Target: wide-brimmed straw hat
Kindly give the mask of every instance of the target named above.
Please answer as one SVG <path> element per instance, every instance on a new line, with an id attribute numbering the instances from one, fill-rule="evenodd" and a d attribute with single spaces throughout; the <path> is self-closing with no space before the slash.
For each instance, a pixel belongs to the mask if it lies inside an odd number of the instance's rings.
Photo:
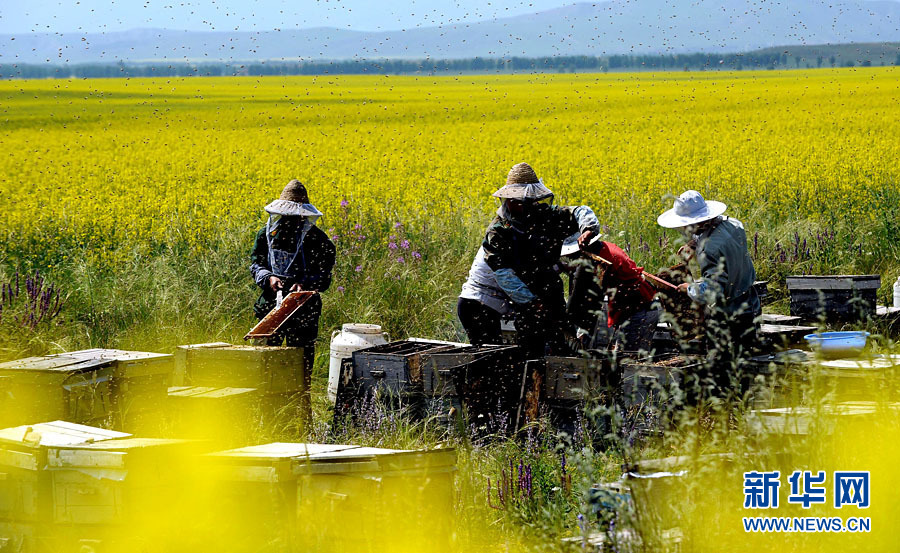
<path id="1" fill-rule="evenodd" d="M 284 188 L 279 198 L 270 203 L 264 208 L 266 212 L 274 215 L 293 216 L 317 217 L 323 214 L 310 203 L 307 191 L 304 185 L 298 179 L 292 179 Z"/>
<path id="2" fill-rule="evenodd" d="M 539 200 L 547 198 L 553 195 L 552 191 L 543 184 L 542 180 L 538 178 L 531 166 L 526 163 L 520 163 L 512 167 L 508 175 L 507 180 L 505 185 L 493 193 L 492 196 L 503 199 L 513 199 L 521 201 L 530 200 Z"/>
<path id="3" fill-rule="evenodd" d="M 717 217 L 724 213 L 727 207 L 724 203 L 716 201 L 706 201 L 698 191 L 688 190 L 680 195 L 674 202 L 674 207 L 659 215 L 657 220 L 659 225 L 666 228 L 678 228 L 700 223 Z"/>

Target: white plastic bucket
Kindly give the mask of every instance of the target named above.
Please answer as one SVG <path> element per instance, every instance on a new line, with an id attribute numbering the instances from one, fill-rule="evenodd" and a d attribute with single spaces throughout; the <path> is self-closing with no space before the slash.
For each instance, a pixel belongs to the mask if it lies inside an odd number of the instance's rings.
<path id="1" fill-rule="evenodd" d="M 330 348 L 330 356 L 329 373 L 327 389 L 327 397 L 333 403 L 336 399 L 341 370 L 342 361 L 351 357 L 353 352 L 362 349 L 377 345 L 388 343 L 389 339 L 386 333 L 382 332 L 381 325 L 349 323 L 343 325 L 341 330 L 335 330 L 332 334 Z"/>

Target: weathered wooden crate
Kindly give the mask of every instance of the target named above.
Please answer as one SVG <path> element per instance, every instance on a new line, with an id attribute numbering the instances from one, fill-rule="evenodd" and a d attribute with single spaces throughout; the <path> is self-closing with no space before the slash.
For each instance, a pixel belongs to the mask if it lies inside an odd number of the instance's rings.
<path id="1" fill-rule="evenodd" d="M 556 401 L 584 401 L 590 399 L 596 399 L 603 394 L 612 395 L 618 382 L 618 377 L 607 360 L 551 356 L 545 358 L 544 371 L 544 395 L 547 400 Z"/>
<path id="2" fill-rule="evenodd" d="M 811 369 L 811 378 L 814 392 L 819 398 L 827 397 L 835 401 L 855 401 L 882 400 L 897 401 L 900 397 L 900 388 L 897 377 L 900 372 L 900 355 L 879 355 L 850 359 L 839 359 L 818 362 L 818 367 Z"/>
<path id="3" fill-rule="evenodd" d="M 749 359 L 743 364 L 742 389 L 750 392 L 750 403 L 755 408 L 779 408 L 798 404 L 804 399 L 803 395 L 807 381 L 808 372 L 812 359 L 810 353 L 802 350 L 792 349 L 774 353 L 756 356 Z"/>
<path id="4" fill-rule="evenodd" d="M 809 320 L 818 320 L 821 316 L 828 322 L 851 322 L 875 316 L 876 312 L 876 295 L 881 283 L 880 275 L 808 275 L 786 277 L 786 285 L 790 295 L 790 314 Z"/>
<path id="5" fill-rule="evenodd" d="M 683 384 L 685 372 L 694 370 L 701 365 L 700 360 L 694 357 L 677 354 L 667 354 L 640 360 L 629 360 L 622 363 L 622 397 L 625 406 L 640 405 L 652 403 L 656 404 L 668 398 L 675 390 Z"/>
<path id="6" fill-rule="evenodd" d="M 203 448 L 196 442 L 185 440 L 142 438 L 123 438 L 99 442 L 48 447 L 48 464 L 53 490 L 53 521 L 58 524 L 109 525 L 137 524 L 164 530 L 179 522 L 169 517 L 180 503 L 186 482 L 186 469 L 190 457 L 201 452 Z"/>
<path id="7" fill-rule="evenodd" d="M 299 392 L 304 390 L 304 352 L 302 348 L 232 345 L 220 343 L 189 346 L 179 346 L 176 353 L 178 366 L 176 373 L 175 381 L 182 380 L 178 385 L 222 387 L 258 388 L 263 394 L 276 393 Z"/>
<path id="8" fill-rule="evenodd" d="M 48 523 L 52 521 L 53 509 L 52 482 L 48 471 L 50 452 L 53 447 L 102 442 L 131 436 L 125 433 L 90 427 L 63 421 L 56 421 L 9 428 L 0 430 L 0 519 L 25 522 Z"/>
<path id="9" fill-rule="evenodd" d="M 424 372 L 428 355 L 452 349 L 451 345 L 421 341 L 408 341 L 402 340 L 359 350 L 353 353 L 354 378 L 363 392 L 380 392 L 395 396 L 424 393 Z"/>
<path id="10" fill-rule="evenodd" d="M 444 350 L 428 354 L 424 364 L 423 377 L 423 387 L 430 416 L 445 416 L 452 410 L 461 414 L 462 402 L 458 387 L 465 387 L 469 370 L 479 366 L 486 370 L 506 365 L 517 356 L 518 349 L 514 346 L 489 345 L 487 346 L 466 346 Z"/>
<path id="11" fill-rule="evenodd" d="M 0 425 L 11 426 L 26 423 L 30 421 L 59 419 L 73 422 L 110 425 L 120 428 L 128 427 L 144 412 L 162 407 L 166 393 L 166 384 L 173 370 L 172 355 L 163 354 L 102 349 L 92 349 L 61 354 L 29 358 L 0 364 L 0 376 L 8 376 L 5 393 L 8 399 L 0 410 Z"/>
<path id="12" fill-rule="evenodd" d="M 297 537 L 298 509 L 298 483 L 297 466 L 313 454 L 349 449 L 355 446 L 293 443 L 270 443 L 213 453 L 205 455 L 204 472 L 208 481 L 204 494 L 198 499 L 201 506 L 205 505 L 209 511 L 196 528 L 200 542 L 211 548 L 218 546 L 231 551 L 266 551 L 291 550 L 299 544 Z M 316 520 L 326 519 L 324 511 L 316 514 Z M 348 525 L 357 524 L 356 520 L 343 522 Z"/>
<path id="13" fill-rule="evenodd" d="M 219 388 L 195 386 L 169 387 L 166 413 L 170 429 L 169 435 L 182 438 L 204 438 L 216 440 L 220 443 L 237 445 L 241 442 L 245 443 L 250 436 L 255 425 L 260 421 L 262 396 L 256 388 L 235 388 L 227 387 Z"/>
<path id="14" fill-rule="evenodd" d="M 402 549 L 413 550 L 448 551 L 451 545 L 456 464 L 456 452 L 451 449 L 424 451 L 403 451 L 374 448 L 353 448 L 310 455 L 308 459 L 299 459 L 294 471 L 298 474 L 299 533 L 314 549 L 328 551 L 378 551 Z M 326 518 L 319 515 L 324 512 L 330 513 Z M 355 521 L 353 525 L 346 525 L 347 520 Z"/>

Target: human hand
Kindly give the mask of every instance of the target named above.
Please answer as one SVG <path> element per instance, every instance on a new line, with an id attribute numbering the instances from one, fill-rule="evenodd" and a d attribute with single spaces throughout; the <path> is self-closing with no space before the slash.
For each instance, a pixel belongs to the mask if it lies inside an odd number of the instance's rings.
<path id="1" fill-rule="evenodd" d="M 677 253 L 679 257 L 680 257 L 686 261 L 690 260 L 694 256 L 696 249 L 696 242 L 692 240 L 680 247 Z"/>
<path id="2" fill-rule="evenodd" d="M 290 291 L 291 292 L 295 292 L 302 291 L 302 289 L 300 285 L 299 284 L 295 284 L 291 286 Z"/>
<path id="3" fill-rule="evenodd" d="M 283 289 L 284 284 L 282 280 L 276 276 L 269 276 L 268 285 L 273 291 L 277 291 Z"/>
<path id="4" fill-rule="evenodd" d="M 580 248 L 583 249 L 589 244 L 594 235 L 594 232 L 590 230 L 586 230 L 578 237 L 577 241 Z"/>
<path id="5" fill-rule="evenodd" d="M 683 293 L 687 294 L 690 284 L 688 283 L 682 283 L 677 286 L 678 290 Z"/>

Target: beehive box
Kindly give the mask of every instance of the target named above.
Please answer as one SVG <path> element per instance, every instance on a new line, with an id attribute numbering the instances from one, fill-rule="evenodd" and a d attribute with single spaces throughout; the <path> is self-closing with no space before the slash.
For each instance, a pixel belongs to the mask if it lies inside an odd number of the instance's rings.
<path id="1" fill-rule="evenodd" d="M 250 437 L 253 427 L 259 422 L 261 396 L 256 388 L 248 388 L 183 386 L 169 388 L 166 413 L 169 425 L 169 435 L 184 438 L 208 438 L 236 445 Z"/>
<path id="2" fill-rule="evenodd" d="M 640 360 L 629 361 L 622 364 L 622 398 L 626 406 L 656 403 L 667 398 L 675 388 L 682 384 L 685 371 L 689 371 L 700 365 L 700 361 L 696 358 L 677 354 L 667 354 Z"/>
<path id="3" fill-rule="evenodd" d="M 787 276 L 786 285 L 790 295 L 790 315 L 799 316 L 807 320 L 816 320 L 822 317 L 828 322 L 851 322 L 875 316 L 876 312 L 876 295 L 881 283 L 880 275 L 808 275 L 804 276 Z"/>
<path id="4" fill-rule="evenodd" d="M 609 363 L 604 360 L 566 357 L 546 357 L 544 367 L 545 374 L 544 378 L 545 396 L 548 401 L 577 401 L 582 402 L 591 398 L 596 398 L 601 394 L 610 392 L 618 385 L 618 379 Z"/>
<path id="5" fill-rule="evenodd" d="M 53 447 L 102 442 L 131 436 L 125 433 L 90 427 L 62 421 L 55 421 L 0 430 L 0 520 L 23 522 L 47 523 L 51 521 L 53 513 L 52 484 L 48 469 L 50 452 Z"/>
<path id="6" fill-rule="evenodd" d="M 488 370 L 509 364 L 511 359 L 515 359 L 518 349 L 514 346 L 489 345 L 485 346 L 461 346 L 428 354 L 424 363 L 423 376 L 423 388 L 427 406 L 427 415 L 447 422 L 451 421 L 450 413 L 461 414 L 462 405 L 460 391 L 456 388 L 465 386 L 469 371 L 481 366 Z"/>
<path id="7" fill-rule="evenodd" d="M 803 399 L 811 357 L 807 351 L 793 349 L 770 354 L 751 357 L 743 366 L 742 389 L 751 392 L 751 405 L 757 409 L 786 407 L 800 403 Z"/>
<path id="8" fill-rule="evenodd" d="M 36 420 L 49 420 L 60 419 L 78 423 L 111 425 L 119 428 L 128 427 L 140 417 L 141 413 L 162 407 L 166 394 L 166 384 L 173 370 L 172 355 L 104 349 L 92 349 L 61 354 L 28 358 L 0 364 L 0 376 L 6 376 L 5 392 L 8 399 L 0 410 L 0 425 L 13 426 Z"/>
<path id="9" fill-rule="evenodd" d="M 397 550 L 448 551 L 451 545 L 453 529 L 454 481 L 457 460 L 455 450 L 407 451 L 361 447 L 320 453 L 298 460 L 294 470 L 298 475 L 298 492 L 299 536 L 314 549 L 322 551 L 386 551 Z"/>
<path id="10" fill-rule="evenodd" d="M 894 401 L 900 400 L 900 383 L 897 378 L 900 374 L 900 355 L 893 354 L 847 359 L 838 359 L 819 362 L 817 367 L 811 369 L 811 378 L 814 393 L 821 398 L 826 396 L 835 401 L 885 400 Z"/>
<path id="11" fill-rule="evenodd" d="M 452 345 L 422 341 L 408 341 L 402 340 L 358 350 L 353 353 L 354 378 L 363 392 L 380 392 L 395 396 L 424 393 L 424 371 L 428 355 L 453 349 Z"/>
<path id="12" fill-rule="evenodd" d="M 205 462 L 208 487 L 200 503 L 212 508 L 198 530 L 200 541 L 211 546 L 220 545 L 230 551 L 286 550 L 297 544 L 297 497 L 298 477 L 295 471 L 300 459 L 306 459 L 312 454 L 349 449 L 355 446 L 293 443 L 272 443 L 212 453 L 205 456 Z"/>
<path id="13" fill-rule="evenodd" d="M 177 361 L 176 376 L 173 380 L 184 380 L 174 385 L 217 387 L 258 388 L 262 394 L 276 394 L 300 392 L 304 389 L 304 352 L 301 348 L 232 345 L 221 343 L 179 346 L 176 355 Z"/>
<path id="14" fill-rule="evenodd" d="M 143 438 L 123 438 L 101 442 L 53 446 L 48 448 L 47 455 L 53 495 L 53 523 L 68 525 L 100 525 L 115 533 L 113 526 L 126 525 L 163 530 L 179 525 L 181 521 L 173 516 L 181 500 L 188 473 L 188 459 L 203 450 L 199 443 L 187 440 Z"/>

